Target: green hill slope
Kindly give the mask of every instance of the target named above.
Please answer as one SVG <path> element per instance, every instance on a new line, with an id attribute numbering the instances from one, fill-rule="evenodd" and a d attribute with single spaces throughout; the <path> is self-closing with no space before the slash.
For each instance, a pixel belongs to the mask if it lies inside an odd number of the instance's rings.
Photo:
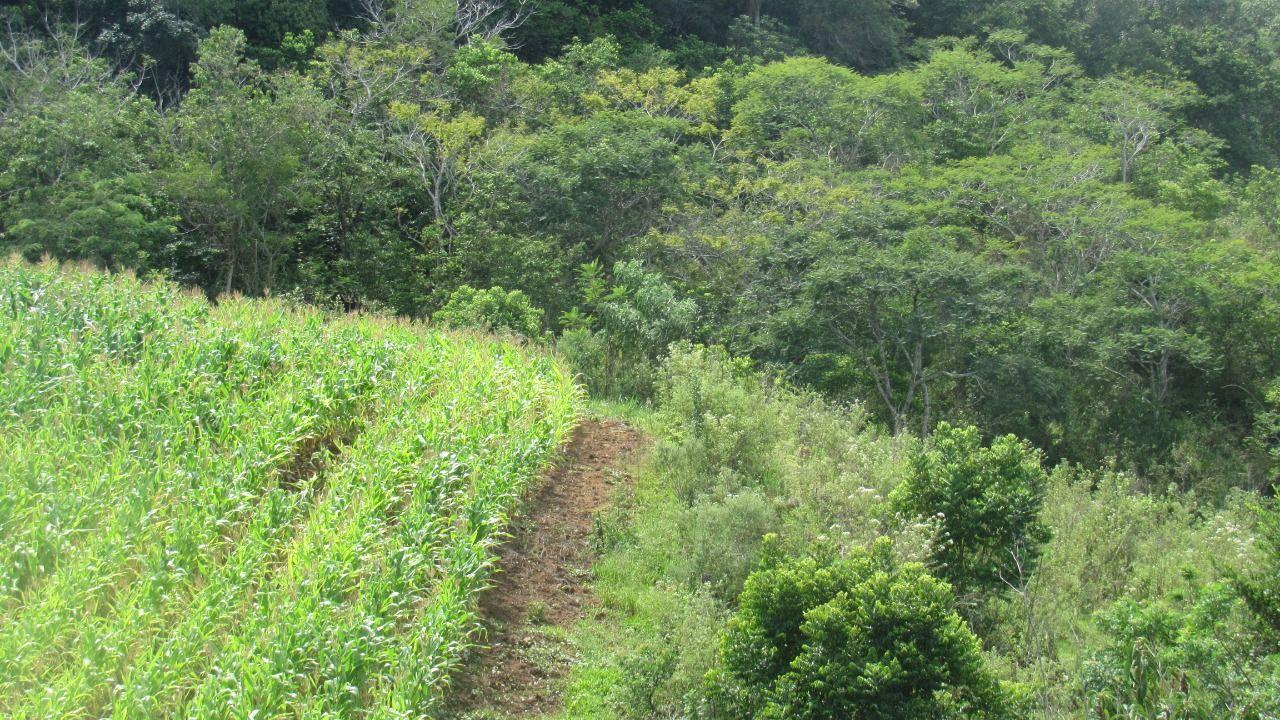
<path id="1" fill-rule="evenodd" d="M 474 629 L 474 595 L 485 585 L 510 508 L 575 423 L 579 397 L 570 376 L 548 357 L 485 337 L 436 333 L 411 324 L 371 318 L 340 318 L 274 301 L 231 300 L 213 306 L 170 285 L 9 262 L 0 266 L 0 598 L 0 715 L 18 718 L 95 717 L 402 717 L 429 711 Z"/>

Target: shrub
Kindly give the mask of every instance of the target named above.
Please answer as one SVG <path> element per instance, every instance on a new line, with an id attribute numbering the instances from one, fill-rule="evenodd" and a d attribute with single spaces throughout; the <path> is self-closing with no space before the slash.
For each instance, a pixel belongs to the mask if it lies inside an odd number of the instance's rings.
<path id="1" fill-rule="evenodd" d="M 978 641 L 954 610 L 952 594 L 947 584 L 930 576 L 919 563 L 895 564 L 889 541 L 878 541 L 875 547 L 828 563 L 811 557 L 769 564 L 750 575 L 740 599 L 740 607 L 722 638 L 718 667 L 709 674 L 708 716 L 719 718 L 817 719 L 972 718 L 1004 717 L 1011 712 L 1012 698 L 984 665 Z"/>
<path id="2" fill-rule="evenodd" d="M 721 497 L 703 497 L 681 512 L 676 530 L 682 552 L 673 559 L 668 574 L 685 582 L 691 588 L 707 586 L 714 596 L 730 602 L 737 597 L 754 566 L 759 543 L 764 536 L 779 527 L 780 522 L 774 501 L 755 490 L 746 490 Z"/>
<path id="3" fill-rule="evenodd" d="M 1039 517 L 1047 483 L 1038 452 L 1012 435 L 1000 437 L 984 448 L 977 427 L 955 427 L 942 422 L 928 443 L 910 457 L 908 477 L 889 497 L 894 511 L 902 517 L 935 518 L 940 522 L 941 536 L 933 551 L 941 576 L 950 581 L 960 595 L 1003 589 L 1007 584 L 1020 584 L 1028 576 L 1049 533 Z"/>
<path id="4" fill-rule="evenodd" d="M 1189 720 L 1248 719 L 1275 717 L 1280 708 L 1280 656 L 1265 656 L 1251 637 L 1240 600 L 1223 584 L 1209 584 L 1190 602 L 1175 597 L 1148 602 L 1124 597 L 1099 614 L 1097 620 L 1105 640 L 1085 663 L 1082 684 L 1089 716 L 1100 718 L 1185 718 Z"/>
<path id="5" fill-rule="evenodd" d="M 678 298 L 675 290 L 657 273 L 646 271 L 639 262 L 619 262 L 613 266 L 611 279 L 607 279 L 599 263 L 587 263 L 578 270 L 583 304 L 562 315 L 561 324 L 565 329 L 558 346 L 560 351 L 579 372 L 587 388 L 595 394 L 607 397 L 649 397 L 653 391 L 655 366 L 666 355 L 669 344 L 693 334 L 698 309 L 692 300 Z"/>
<path id="6" fill-rule="evenodd" d="M 542 314 L 537 308 L 533 307 L 526 295 L 519 290 L 507 291 L 500 287 L 480 290 L 464 285 L 453 292 L 445 305 L 433 315 L 433 321 L 449 327 L 480 329 L 496 333 L 511 333 L 532 338 L 541 334 Z"/>
<path id="7" fill-rule="evenodd" d="M 1247 442 L 1271 462 L 1268 470 L 1275 480 L 1280 481 L 1280 378 L 1270 384 L 1265 399 L 1265 404 L 1255 419 L 1253 432 Z"/>
<path id="8" fill-rule="evenodd" d="M 771 486 L 777 473 L 773 455 L 787 428 L 779 416 L 784 408 L 773 403 L 760 377 L 750 372 L 740 360 L 733 360 L 723 348 L 682 344 L 672 346 L 670 355 L 662 367 L 657 392 L 662 417 L 671 429 L 671 442 L 660 450 L 682 460 L 679 464 L 694 470 L 691 482 L 676 478 L 675 490 L 687 502 L 716 486 L 731 491 L 744 487 Z"/>
<path id="9" fill-rule="evenodd" d="M 1268 635 L 1273 645 L 1280 648 L 1280 502 L 1273 498 L 1259 504 L 1256 508 L 1258 519 L 1258 530 L 1257 539 L 1262 555 L 1260 566 L 1248 575 L 1236 572 L 1231 574 L 1232 585 L 1259 622 L 1264 633 Z M 1280 496 L 1280 487 L 1276 487 L 1276 494 Z"/>

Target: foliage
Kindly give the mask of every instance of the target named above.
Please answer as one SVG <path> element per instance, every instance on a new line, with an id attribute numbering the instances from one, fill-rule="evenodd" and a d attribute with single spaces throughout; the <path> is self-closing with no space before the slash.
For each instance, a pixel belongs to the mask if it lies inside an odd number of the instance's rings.
<path id="1" fill-rule="evenodd" d="M 475 328 L 497 333 L 512 333 L 530 338 L 538 337 L 541 333 L 542 319 L 540 311 L 531 305 L 527 297 L 520 290 L 506 291 L 499 287 L 494 287 L 487 290 L 479 290 L 463 285 L 451 295 L 447 303 L 431 317 L 433 321 L 453 328 Z"/>
<path id="2" fill-rule="evenodd" d="M 1268 635 L 1273 648 L 1280 648 L 1280 509 L 1274 496 L 1255 509 L 1258 515 L 1257 543 L 1261 546 L 1261 555 L 1258 567 L 1232 573 L 1231 578 L 1233 586 Z"/>
<path id="3" fill-rule="evenodd" d="M 1254 429 L 1249 439 L 1252 444 L 1272 461 L 1273 467 L 1273 472 L 1280 470 L 1280 379 L 1271 384 L 1265 397 L 1265 406 L 1257 413 L 1254 423 Z"/>
<path id="4" fill-rule="evenodd" d="M 769 532 L 788 558 L 828 544 L 853 557 L 887 534 L 900 563 L 930 560 L 951 582 L 997 673 L 1028 685 L 1048 718 L 1094 713 L 1247 713 L 1239 688 L 1268 672 L 1269 490 L 1277 479 L 1275 385 L 1280 374 L 1280 120 L 1280 10 L 1274 0 L 920 0 L 587 0 L 358 2 L 354 0 L 30 0 L 5 4 L 0 52 L 0 247 L 6 253 L 89 262 L 124 276 L 165 277 L 219 299 L 212 316 L 254 306 L 235 297 L 287 296 L 346 311 L 372 310 L 540 336 L 544 332 L 596 395 L 655 403 L 656 449 L 633 499 L 602 525 L 601 591 L 611 604 L 568 705 L 591 717 L 678 717 L 700 713 L 724 618 L 730 617 Z M 104 715 L 135 676 L 116 671 L 109 686 L 67 665 L 72 639 L 116 659 L 188 654 L 193 675 L 157 680 L 156 708 L 178 693 L 201 714 L 243 675 L 274 687 L 311 682 L 329 657 L 354 657 L 356 704 L 368 678 L 404 664 L 400 644 L 356 638 L 354 613 L 337 618 L 302 570 L 282 572 L 236 612 L 252 621 L 268 611 L 295 622 L 272 634 L 249 621 L 224 647 L 199 644 L 224 630 L 183 617 L 194 600 L 222 607 L 186 581 L 226 558 L 172 544 L 177 576 L 155 544 L 80 530 L 143 508 L 177 477 L 174 428 L 130 460 L 105 444 L 149 426 L 112 397 L 162 401 L 201 425 L 276 413 L 246 434 L 243 473 L 208 447 L 181 477 L 212 482 L 197 531 L 243 540 L 238 508 L 260 508 L 257 483 L 289 455 L 305 408 L 344 431 L 367 422 L 374 392 L 330 361 L 381 357 L 330 321 L 289 332 L 291 320 L 256 325 L 235 315 L 261 363 L 168 357 L 181 381 L 150 370 L 116 388 L 107 369 L 71 401 L 50 384 L 62 375 L 46 339 L 0 346 L 15 422 L 103 411 L 124 418 L 79 467 L 104 467 L 101 495 L 50 510 L 57 522 L 23 525 L 2 582 L 40 612 L 86 613 L 58 598 L 109 597 L 84 631 L 49 622 L 50 641 L 9 646 L 20 683 L 51 666 L 51 703 Z M 201 319 L 120 320 L 106 294 L 91 326 L 57 325 L 72 365 L 169 347 L 162 326 L 207 328 Z M 1124 668 L 1138 657 L 1092 620 L 1097 609 L 1163 638 L 1151 655 L 1205 688 L 1186 694 L 1168 672 L 1139 692 Z M 398 572 L 388 545 L 387 536 L 323 536 L 380 573 Z M 96 578 L 166 578 L 113 585 L 49 580 L 82 543 Z M 354 507 L 383 502 L 402 465 L 378 455 Z M 282 710 L 270 700 L 234 695 L 271 713 L 352 714 L 336 700 Z M 148 461 L 175 474 L 148 478 L 128 504 L 117 484 Z M 280 645 L 269 683 L 242 660 L 267 641 Z M 294 493 L 270 526 L 296 528 L 313 497 Z M 177 588 L 178 612 L 120 600 Z M 175 313 L 205 307 L 163 285 Z M 1045 481 L 1037 454 L 1006 435 L 1024 438 L 1058 466 Z M 416 368 L 437 383 L 457 379 L 426 359 Z M 147 644 L 161 623 L 184 639 Z M 247 543 L 245 553 L 272 552 L 271 539 Z M 145 606 L 116 634 L 115 617 Z M 399 612 L 377 608 L 370 629 Z"/>
<path id="5" fill-rule="evenodd" d="M 298 228 L 297 215 L 307 211 L 316 200 L 304 169 L 315 149 L 316 114 L 324 112 L 317 96 L 283 76 L 265 85 L 258 66 L 244 58 L 245 38 L 241 32 L 222 27 L 202 41 L 193 74 L 197 85 L 172 119 L 175 142 L 173 161 L 163 179 L 165 189 L 183 218 L 184 231 L 198 237 L 213 281 L 224 293 L 238 288 L 252 294 L 267 294 L 280 273 L 278 268 L 291 253 Z"/>
<path id="6" fill-rule="evenodd" d="M 943 523 L 911 513 L 908 523 L 892 521 L 911 487 L 938 498 L 922 469 L 944 456 L 937 447 L 868 430 L 863 420 L 761 376 L 719 349 L 675 346 L 663 367 L 652 423 L 660 437 L 634 488 L 602 522 L 603 557 L 597 568 L 606 615 L 575 635 L 585 654 L 570 682 L 565 717 L 698 717 L 710 710 L 708 686 L 696 680 L 717 666 L 717 637 L 743 602 L 743 582 L 762 559 L 776 564 L 860 554 L 882 536 L 892 537 L 896 567 L 942 556 Z M 972 429 L 946 427 L 933 440 L 952 442 L 953 469 L 967 467 L 969 480 L 993 480 L 1002 466 L 1017 508 L 995 490 L 985 497 L 986 508 L 1004 508 L 1034 541 L 1015 570 L 1014 557 L 995 552 L 985 568 L 959 562 L 991 580 L 1005 567 L 1009 584 L 994 579 L 980 606 L 948 599 L 947 610 L 963 610 L 982 639 L 990 672 L 1030 692 L 1016 696 L 1052 717 L 1091 717 L 1094 709 L 1129 702 L 1125 635 L 1094 619 L 1099 609 L 1132 605 L 1173 611 L 1174 640 L 1154 647 L 1164 656 L 1157 686 L 1179 693 L 1181 672 L 1194 679 L 1186 708 L 1243 716 L 1274 701 L 1274 651 L 1266 634 L 1257 632 L 1244 602 L 1222 588 L 1231 568 L 1258 569 L 1257 579 L 1269 578 L 1259 560 L 1265 553 L 1246 491 L 1232 493 L 1221 508 L 1175 490 L 1160 496 L 1136 492 L 1137 476 L 1059 466 L 1046 479 L 1036 453 L 1014 438 L 1000 438 L 986 445 Z M 1009 539 L 1001 520 L 979 541 L 985 548 Z"/>
<path id="7" fill-rule="evenodd" d="M 953 609 L 950 589 L 917 564 L 896 565 L 888 545 L 881 543 L 872 550 L 823 562 L 808 557 L 761 568 L 746 581 L 737 612 L 728 624 L 722 641 L 719 666 L 710 674 L 712 718 L 856 718 L 1003 717 L 1009 712 L 1011 700 L 984 666 L 978 641 Z"/>
<path id="8" fill-rule="evenodd" d="M 1176 613 L 1171 623 L 1178 628 L 1198 598 L 1215 598 L 1201 608 L 1204 625 L 1195 641 L 1204 651 L 1194 668 L 1186 661 L 1161 661 L 1168 689 L 1178 687 L 1177 671 L 1203 672 L 1193 694 L 1201 700 L 1239 695 L 1239 682 L 1251 682 L 1248 674 L 1267 669 L 1267 650 L 1248 622 L 1243 603 L 1220 591 L 1232 568 L 1247 568 L 1257 563 L 1254 522 L 1248 509 L 1249 493 L 1234 493 L 1221 509 L 1206 505 L 1191 496 L 1172 493 L 1160 498 L 1134 491 L 1136 477 L 1112 471 L 1091 472 L 1060 466 L 1051 474 L 1042 517 L 1052 534 L 1028 583 L 986 606 L 983 638 L 1013 665 L 1015 677 L 1029 685 L 1043 713 L 1080 717 L 1100 704 L 1127 695 L 1128 665 L 1118 659 L 1111 667 L 1116 684 L 1086 686 L 1085 678 L 1096 678 L 1101 653 L 1121 653 L 1132 660 L 1156 647 L 1158 652 L 1172 651 L 1174 645 L 1129 646 L 1111 626 L 1099 622 L 1099 611 L 1129 605 Z M 1235 674 L 1244 659 L 1261 662 L 1243 674 Z M 1265 684 L 1258 686 L 1261 699 L 1269 695 Z M 1121 613 L 1115 623 L 1130 622 Z"/>
<path id="9" fill-rule="evenodd" d="M 459 287 L 519 289 L 549 319 L 571 314 L 558 344 L 600 394 L 645 397 L 652 391 L 652 366 L 672 340 L 716 342 L 834 398 L 864 402 L 893 431 L 926 434 L 943 418 L 972 423 L 990 435 L 1013 433 L 1042 447 L 1049 458 L 1096 464 L 1110 457 L 1140 472 L 1151 487 L 1199 488 L 1220 498 L 1231 487 L 1263 488 L 1270 482 L 1249 441 L 1259 399 L 1280 371 L 1271 169 L 1232 179 L 1224 140 L 1196 127 L 1198 113 L 1223 97 L 1136 52 L 1104 62 L 1080 49 L 1088 33 L 1010 10 L 1007 4 L 847 7 L 839 3 L 562 2 L 539 9 L 581 19 L 583 40 L 523 54 L 504 42 L 505 10 L 486 17 L 470 2 L 398 7 L 332 36 L 313 26 L 315 4 L 281 4 L 274 30 L 205 28 L 235 9 L 207 2 L 181 18 L 155 4 L 137 10 L 150 26 L 108 2 L 83 41 L 31 27 L 11 38 L 1 73 L 0 231 L 4 246 L 33 259 L 45 254 L 164 275 L 215 294 L 291 294 L 318 302 L 429 318 Z M 182 78 L 159 104 L 139 98 L 139 76 L 94 56 L 97 29 L 113 47 L 147 47 L 173 35 Z M 1124 22 L 1165 32 L 1135 36 L 1134 47 L 1220 47 L 1210 24 L 1238 25 L 1244 6 L 1215 22 L 1181 5 L 1158 23 L 1137 7 Z M 920 35 L 924 42 L 876 54 L 874 77 L 837 63 L 876 46 L 866 35 L 840 33 L 850 45 L 799 58 L 781 36 L 815 51 L 824 32 L 876 16 L 865 32 Z M 588 298 L 579 268 L 593 262 L 608 276 L 625 263 L 636 303 Z M 929 18 L 945 17 L 956 27 L 993 27 L 980 37 L 930 39 Z M 664 31 L 597 37 L 606 25 L 643 15 Z M 1194 62 L 1261 63 L 1253 34 L 1246 54 L 1210 52 Z M 1045 17 L 1066 17 L 1076 10 L 1050 2 Z M 327 11 L 352 18 L 355 9 L 335 2 Z M 675 64 L 700 52 L 707 65 Z"/>
<path id="10" fill-rule="evenodd" d="M 1087 662 L 1083 683 L 1091 716 L 1106 718 L 1152 717 L 1161 715 L 1191 718 L 1265 718 L 1280 710 L 1280 681 L 1274 659 L 1261 654 L 1240 622 L 1239 603 L 1223 585 L 1210 585 L 1192 602 L 1138 602 L 1126 597 L 1100 613 L 1098 621 L 1107 641 Z"/>
<path id="11" fill-rule="evenodd" d="M 689 299 L 680 299 L 660 275 L 645 270 L 641 264 L 633 261 L 614 264 L 612 278 L 606 279 L 600 264 L 593 262 L 581 266 L 579 276 L 582 304 L 565 313 L 560 319 L 564 330 L 558 348 L 583 377 L 589 390 L 602 397 L 647 397 L 652 393 L 655 366 L 665 355 L 670 344 L 692 333 L 696 320 L 696 305 Z"/>
<path id="12" fill-rule="evenodd" d="M 487 582 L 509 513 L 525 486 L 571 429 L 578 399 L 569 376 L 546 357 L 475 336 L 430 333 L 413 324 L 370 317 L 340 317 L 275 301 L 226 299 L 214 307 L 168 283 L 146 285 L 130 277 L 7 262 L 0 268 L 0 389 L 0 526 L 8 542 L 0 570 L 0 710 L 6 717 L 229 717 L 291 714 L 303 703 L 327 714 L 430 713 L 477 627 L 474 599 Z"/>
<path id="13" fill-rule="evenodd" d="M 605 617 L 575 635 L 585 655 L 575 670 L 566 697 L 567 717 L 696 717 L 704 703 L 706 673 L 714 667 L 722 624 L 732 612 L 747 577 L 758 567 L 766 534 L 776 534 L 775 551 L 779 557 L 802 554 L 818 544 L 853 553 L 885 531 L 894 539 L 894 554 L 904 562 L 926 559 L 927 527 L 889 527 L 875 509 L 901 475 L 906 440 L 869 432 L 864 415 L 767 382 L 740 360 L 731 360 L 723 349 L 676 345 L 659 369 L 656 413 L 641 416 L 659 438 L 637 475 L 636 484 L 599 523 L 603 556 L 596 567 L 598 592 L 606 610 Z"/>
<path id="14" fill-rule="evenodd" d="M 1023 586 L 1033 571 L 1042 545 L 1048 538 L 1048 531 L 1039 517 L 1045 494 L 1046 478 L 1039 453 L 1014 436 L 998 437 L 985 447 L 977 427 L 955 427 L 943 422 L 909 461 L 908 477 L 890 495 L 890 504 L 900 516 L 925 520 L 936 518 L 940 526 L 934 557 L 941 577 L 951 582 L 960 596 Z"/>

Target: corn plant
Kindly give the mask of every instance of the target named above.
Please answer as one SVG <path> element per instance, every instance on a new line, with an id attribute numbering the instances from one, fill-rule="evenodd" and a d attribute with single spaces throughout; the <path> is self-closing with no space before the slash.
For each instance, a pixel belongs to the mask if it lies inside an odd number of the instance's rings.
<path id="1" fill-rule="evenodd" d="M 0 538 L 0 715 L 19 718 L 416 717 L 432 711 L 476 629 L 475 604 L 493 569 L 494 547 L 503 540 L 509 511 L 574 424 L 580 395 L 566 372 L 544 354 L 477 335 L 437 333 L 413 323 L 366 317 L 338 317 L 276 301 L 227 300 L 214 306 L 164 283 L 10 261 L 0 268 Z"/>

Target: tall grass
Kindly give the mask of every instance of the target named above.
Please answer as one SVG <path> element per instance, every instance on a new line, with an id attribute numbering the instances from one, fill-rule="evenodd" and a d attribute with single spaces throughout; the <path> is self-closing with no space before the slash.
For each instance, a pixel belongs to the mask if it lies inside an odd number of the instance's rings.
<path id="1" fill-rule="evenodd" d="M 0 714 L 15 717 L 401 717 L 429 712 L 473 631 L 475 593 L 485 586 L 509 510 L 528 482 L 570 431 L 580 398 L 568 375 L 546 356 L 477 336 L 442 335 L 411 324 L 370 318 L 337 318 L 278 302 L 232 300 L 213 307 L 168 285 L 10 262 L 0 272 L 0 538 Z"/>

